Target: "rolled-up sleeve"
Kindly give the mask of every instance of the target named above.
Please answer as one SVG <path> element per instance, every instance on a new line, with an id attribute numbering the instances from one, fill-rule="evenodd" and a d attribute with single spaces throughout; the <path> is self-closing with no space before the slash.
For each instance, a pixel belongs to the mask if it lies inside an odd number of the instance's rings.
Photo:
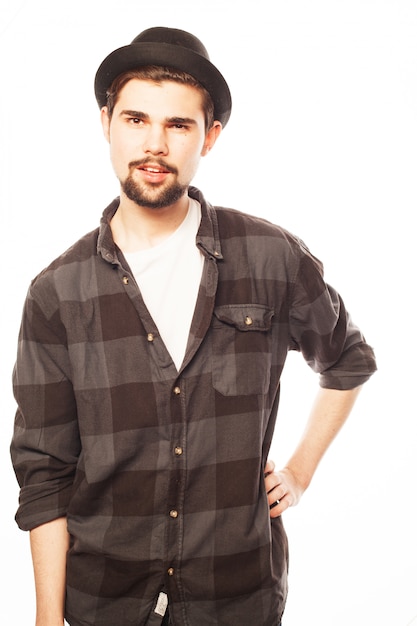
<path id="1" fill-rule="evenodd" d="M 366 382 L 376 370 L 376 363 L 373 349 L 369 346 L 360 330 L 353 322 L 339 293 L 324 281 L 322 264 L 301 244 L 301 254 L 297 277 L 294 283 L 290 313 L 290 330 L 294 349 L 300 350 L 310 367 L 320 375 L 320 385 L 326 388 L 346 390 L 354 388 Z"/>
<path id="2" fill-rule="evenodd" d="M 76 405 L 70 375 L 70 368 L 65 331 L 59 316 L 59 309 L 51 289 L 36 294 L 36 286 L 32 285 L 25 302 L 19 338 L 17 358 L 13 374 L 13 388 L 18 407 L 16 414 L 11 449 L 12 462 L 20 488 L 19 508 L 15 517 L 20 529 L 28 530 L 66 514 L 80 448 L 80 440 L 78 431 Z"/>

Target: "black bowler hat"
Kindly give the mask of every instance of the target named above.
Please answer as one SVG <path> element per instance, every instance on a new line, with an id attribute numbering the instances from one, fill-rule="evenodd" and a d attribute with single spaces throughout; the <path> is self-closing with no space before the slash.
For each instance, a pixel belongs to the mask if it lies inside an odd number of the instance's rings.
<path id="1" fill-rule="evenodd" d="M 129 45 L 117 49 L 107 56 L 101 64 L 96 74 L 95 81 L 95 95 L 100 108 L 106 105 L 106 93 L 115 78 L 123 72 L 142 66 L 149 65 L 163 66 L 186 72 L 192 76 L 209 92 L 214 104 L 214 113 L 215 119 L 221 122 L 224 128 L 228 121 L 231 111 L 231 95 L 227 84 L 223 76 L 210 61 L 208 53 L 201 41 L 193 35 L 182 30 L 163 27 L 154 27 L 141 32 Z"/>

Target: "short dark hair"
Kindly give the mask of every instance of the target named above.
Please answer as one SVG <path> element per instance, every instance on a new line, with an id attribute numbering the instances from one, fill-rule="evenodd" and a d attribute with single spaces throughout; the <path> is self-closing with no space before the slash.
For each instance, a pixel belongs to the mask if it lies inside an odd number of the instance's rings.
<path id="1" fill-rule="evenodd" d="M 115 78 L 112 83 L 106 94 L 108 113 L 109 117 L 111 118 L 121 90 L 131 79 L 147 80 L 159 83 L 166 81 L 172 81 L 182 84 L 189 85 L 198 89 L 202 95 L 206 132 L 212 127 L 214 120 L 214 103 L 208 91 L 192 76 L 188 73 L 165 67 L 149 65 L 126 71 Z"/>

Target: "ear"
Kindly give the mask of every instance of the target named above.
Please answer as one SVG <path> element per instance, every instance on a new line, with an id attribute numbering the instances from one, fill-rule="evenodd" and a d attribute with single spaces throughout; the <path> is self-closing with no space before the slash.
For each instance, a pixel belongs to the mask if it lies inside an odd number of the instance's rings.
<path id="1" fill-rule="evenodd" d="M 100 113 L 101 117 L 101 122 L 104 135 L 107 141 L 110 143 L 110 118 L 108 112 L 108 106 L 103 106 Z"/>
<path id="2" fill-rule="evenodd" d="M 222 130 L 222 124 L 218 121 L 214 121 L 212 126 L 207 133 L 202 151 L 202 156 L 206 156 L 213 147 Z"/>

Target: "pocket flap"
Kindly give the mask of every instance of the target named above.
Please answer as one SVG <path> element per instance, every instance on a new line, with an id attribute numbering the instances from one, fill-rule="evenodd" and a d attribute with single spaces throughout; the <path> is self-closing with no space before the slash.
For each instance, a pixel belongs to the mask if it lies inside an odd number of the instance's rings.
<path id="1" fill-rule="evenodd" d="M 253 330 L 260 331 L 267 331 L 271 328 L 272 318 L 274 314 L 274 310 L 263 305 L 255 304 L 242 304 L 240 305 L 227 305 L 219 306 L 214 309 L 214 314 L 217 319 L 222 322 L 233 326 L 242 331 L 249 331 Z"/>

